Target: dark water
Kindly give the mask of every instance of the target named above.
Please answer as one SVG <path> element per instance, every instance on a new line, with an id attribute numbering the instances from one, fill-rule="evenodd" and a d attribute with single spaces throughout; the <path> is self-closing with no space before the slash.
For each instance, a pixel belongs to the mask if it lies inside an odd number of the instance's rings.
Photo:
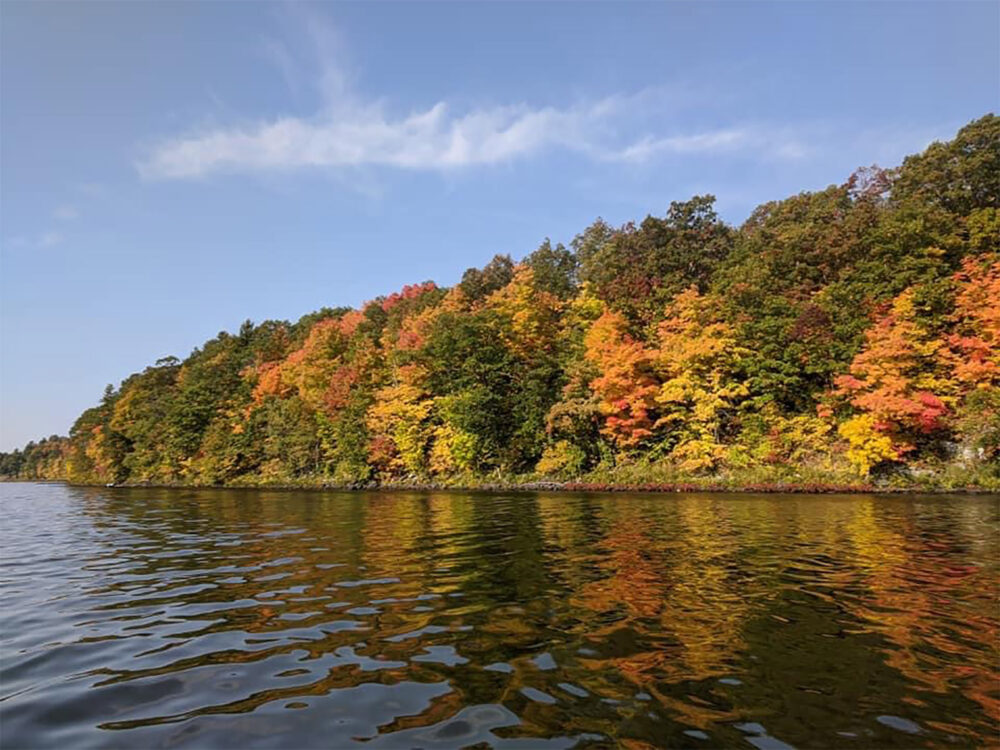
<path id="1" fill-rule="evenodd" d="M 988 745 L 998 741 L 1000 701 L 998 627 L 1000 500 L 996 497 L 876 497 L 669 495 L 476 495 L 95 489 L 0 484 L 0 633 L 2 637 L 0 743 L 4 747 L 499 747 L 889 747 Z"/>

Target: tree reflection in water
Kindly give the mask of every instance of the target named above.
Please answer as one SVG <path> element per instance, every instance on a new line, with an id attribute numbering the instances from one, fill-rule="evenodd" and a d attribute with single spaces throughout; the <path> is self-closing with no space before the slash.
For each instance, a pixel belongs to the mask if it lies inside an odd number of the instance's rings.
<path id="1" fill-rule="evenodd" d="M 0 613 L 4 642 L 2 739 L 9 746 L 36 744 L 49 736 L 69 745 L 194 745 L 467 747 L 730 745 L 780 746 L 982 744 L 995 740 L 998 723 L 998 498 L 699 495 L 501 495 L 446 493 L 355 493 L 69 488 L 56 485 L 6 485 Z"/>

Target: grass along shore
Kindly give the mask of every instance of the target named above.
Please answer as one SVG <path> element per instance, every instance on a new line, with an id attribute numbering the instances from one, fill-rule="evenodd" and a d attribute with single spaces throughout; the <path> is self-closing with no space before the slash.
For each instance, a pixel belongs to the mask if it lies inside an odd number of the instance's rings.
<path id="1" fill-rule="evenodd" d="M 244 476 L 229 483 L 163 482 L 128 482 L 112 485 L 122 487 L 216 487 L 319 490 L 480 491 L 612 492 L 649 492 L 672 493 L 682 492 L 825 493 L 897 494 L 902 493 L 1000 493 L 1000 467 L 947 465 L 935 471 L 901 470 L 863 479 L 845 472 L 834 472 L 805 468 L 795 471 L 788 468 L 732 470 L 709 475 L 686 475 L 666 466 L 651 464 L 634 464 L 608 469 L 598 469 L 575 477 L 557 477 L 534 474 L 463 474 L 432 478 L 414 476 L 350 481 L 340 481 L 322 476 L 276 477 Z M 26 481 L 5 477 L 3 481 Z"/>

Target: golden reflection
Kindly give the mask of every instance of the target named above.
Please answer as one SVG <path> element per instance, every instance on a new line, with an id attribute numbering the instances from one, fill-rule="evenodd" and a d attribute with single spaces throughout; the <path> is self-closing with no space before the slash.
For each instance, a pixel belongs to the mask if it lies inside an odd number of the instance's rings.
<path id="1" fill-rule="evenodd" d="M 846 601 L 846 608 L 892 644 L 884 650 L 887 664 L 927 690 L 942 695 L 957 690 L 980 705 L 988 717 L 1000 723 L 1000 633 L 996 617 L 985 616 L 991 600 L 996 607 L 996 577 L 984 579 L 981 567 L 947 564 L 947 557 L 964 547 L 964 542 L 941 534 L 935 540 L 925 540 L 921 527 L 910 518 L 898 518 L 889 526 L 873 501 L 857 509 L 847 529 L 866 595 Z M 956 610 L 955 603 L 982 600 L 983 613 L 970 609 Z M 963 735 L 969 730 L 956 727 L 955 731 Z"/>

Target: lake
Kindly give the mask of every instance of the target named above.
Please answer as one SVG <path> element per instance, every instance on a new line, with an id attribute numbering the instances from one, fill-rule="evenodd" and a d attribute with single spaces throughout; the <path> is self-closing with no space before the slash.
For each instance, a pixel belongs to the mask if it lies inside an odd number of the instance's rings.
<path id="1" fill-rule="evenodd" d="M 1000 499 L 996 496 L 897 496 L 378 493 L 75 488 L 56 484 L 0 484 L 0 635 L 2 639 L 0 742 L 4 747 L 564 748 L 569 747 L 910 747 L 994 744 L 1000 730 L 1000 616 Z"/>

